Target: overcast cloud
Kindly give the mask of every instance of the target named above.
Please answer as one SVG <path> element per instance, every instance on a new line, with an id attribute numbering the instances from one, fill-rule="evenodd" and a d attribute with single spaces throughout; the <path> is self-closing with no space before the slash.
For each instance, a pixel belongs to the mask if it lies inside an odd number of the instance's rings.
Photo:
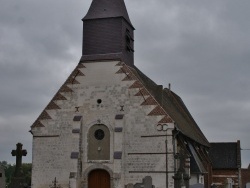
<path id="1" fill-rule="evenodd" d="M 249 137 L 250 129 L 250 61 L 250 26 L 249 22 L 250 14 L 250 0 L 213 0 L 209 1 L 199 0 L 125 0 L 130 17 L 135 29 L 135 65 L 157 83 L 167 87 L 170 82 L 173 89 L 183 100 L 203 132 L 210 142 L 234 142 L 241 139 L 241 149 L 250 149 L 250 141 Z M 0 0 L 0 132 L 0 161 L 5 160 L 9 162 L 15 162 L 15 158 L 11 156 L 11 150 L 15 148 L 16 142 L 21 142 L 28 151 L 28 155 L 22 161 L 31 163 L 32 143 L 32 135 L 28 132 L 32 124 L 79 61 L 81 55 L 82 33 L 82 23 L 81 19 L 86 13 L 92 0 L 78 0 L 74 1 L 58 0 L 51 1 L 47 0 Z M 250 151 L 242 150 L 243 167 L 247 167 L 250 162 Z"/>

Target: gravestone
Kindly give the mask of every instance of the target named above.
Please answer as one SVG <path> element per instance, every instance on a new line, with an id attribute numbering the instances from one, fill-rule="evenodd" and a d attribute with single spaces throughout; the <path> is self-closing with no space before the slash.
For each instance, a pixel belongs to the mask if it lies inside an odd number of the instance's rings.
<path id="1" fill-rule="evenodd" d="M 128 188 L 155 188 L 154 184 L 153 186 L 152 183 L 152 177 L 148 176 L 147 175 L 144 179 L 143 177 L 142 183 L 137 183 L 133 185 L 134 184 L 130 184 L 132 183 L 126 185 L 125 187 Z"/>
<path id="2" fill-rule="evenodd" d="M 16 150 L 12 150 L 11 154 L 16 157 L 16 166 L 15 170 L 14 175 L 11 180 L 10 188 L 24 188 L 28 186 L 25 183 L 25 178 L 23 177 L 22 166 L 22 156 L 26 156 L 27 155 L 27 151 L 26 150 L 22 150 L 22 144 L 20 143 L 19 142 L 16 146 Z"/>
<path id="3" fill-rule="evenodd" d="M 232 178 L 227 178 L 225 184 L 225 188 L 233 188 L 234 184 L 234 182 Z"/>
<path id="4" fill-rule="evenodd" d="M 4 188 L 6 186 L 5 181 L 5 173 L 4 169 L 0 164 L 0 188 Z"/>

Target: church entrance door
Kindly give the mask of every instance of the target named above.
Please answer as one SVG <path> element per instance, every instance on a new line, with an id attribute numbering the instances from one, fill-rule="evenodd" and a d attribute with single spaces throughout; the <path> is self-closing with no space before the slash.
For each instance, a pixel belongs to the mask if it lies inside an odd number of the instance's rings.
<path id="1" fill-rule="evenodd" d="M 88 188 L 110 188 L 110 176 L 108 172 L 107 171 L 98 169 L 99 170 L 94 170 L 89 173 L 88 180 Z"/>

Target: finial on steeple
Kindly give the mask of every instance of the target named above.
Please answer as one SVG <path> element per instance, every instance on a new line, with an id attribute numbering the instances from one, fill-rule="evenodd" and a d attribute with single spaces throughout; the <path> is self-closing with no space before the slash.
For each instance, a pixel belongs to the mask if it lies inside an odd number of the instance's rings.
<path id="1" fill-rule="evenodd" d="M 83 20 L 95 19 L 108 18 L 122 17 L 133 27 L 131 22 L 125 5 L 124 0 L 93 0 L 91 4 L 90 8 L 87 13 Z"/>

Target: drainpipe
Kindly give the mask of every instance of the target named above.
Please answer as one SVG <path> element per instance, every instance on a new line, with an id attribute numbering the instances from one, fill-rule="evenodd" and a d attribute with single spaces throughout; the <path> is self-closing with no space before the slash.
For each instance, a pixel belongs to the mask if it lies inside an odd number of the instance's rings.
<path id="1" fill-rule="evenodd" d="M 166 144 L 166 188 L 168 188 L 168 146 L 167 145 L 168 143 L 167 143 L 167 135 L 166 135 L 166 141 L 165 141 L 165 144 Z M 166 133 L 167 134 L 167 133 Z"/>
<path id="2" fill-rule="evenodd" d="M 241 188 L 242 187 L 241 174 L 241 149 L 242 151 L 240 144 L 240 140 L 237 140 L 237 161 L 238 165 L 237 163 L 238 169 L 238 187 Z"/>
<path id="3" fill-rule="evenodd" d="M 168 182 L 169 184 L 168 177 L 168 172 L 169 174 L 168 169 L 168 135 L 169 137 L 168 132 L 168 130 L 172 128 L 168 127 L 167 129 L 166 127 L 166 130 L 163 128 L 164 131 L 166 131 L 166 138 L 165 142 L 166 146 L 166 188 L 168 188 Z M 173 130 L 172 132 L 172 136 L 171 134 L 173 141 L 172 139 L 173 149 L 173 155 L 175 156 L 176 151 L 175 147 L 176 147 L 175 141 L 176 137 L 179 133 L 178 129 L 177 132 L 178 133 L 173 134 Z M 176 161 L 174 158 L 174 174 L 176 171 Z"/>
<path id="4" fill-rule="evenodd" d="M 174 149 L 173 152 L 174 157 L 176 153 L 176 138 L 180 131 L 176 129 L 175 129 L 177 132 L 173 134 L 173 147 Z M 176 160 L 174 160 L 174 173 L 176 173 L 176 168 L 177 164 L 176 166 Z"/>
<path id="5" fill-rule="evenodd" d="M 170 129 L 167 124 L 163 124 L 162 126 L 162 124 L 158 124 L 157 126 L 157 130 L 160 131 L 166 131 L 166 138 L 165 142 L 166 146 L 165 149 L 166 147 L 166 188 L 168 188 L 168 135 L 169 137 L 168 133 L 168 129 Z"/>

